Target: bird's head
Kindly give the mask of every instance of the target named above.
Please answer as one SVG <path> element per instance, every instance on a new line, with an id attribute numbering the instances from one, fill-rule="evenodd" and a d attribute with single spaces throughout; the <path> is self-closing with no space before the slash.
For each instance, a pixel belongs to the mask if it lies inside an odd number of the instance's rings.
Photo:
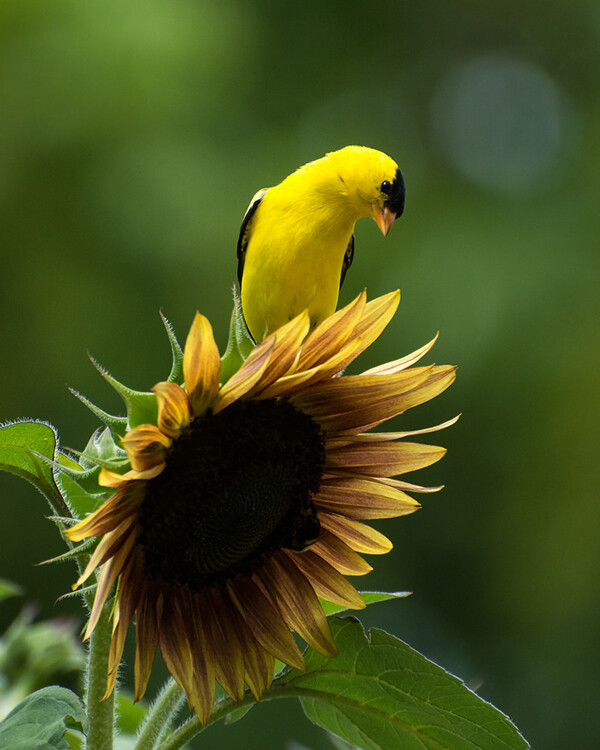
<path id="1" fill-rule="evenodd" d="M 381 151 L 365 147 L 349 146 L 327 155 L 335 162 L 340 179 L 344 182 L 362 217 L 372 215 L 384 237 L 388 234 L 394 221 L 403 213 L 405 201 L 405 183 L 401 172 L 395 161 Z"/>

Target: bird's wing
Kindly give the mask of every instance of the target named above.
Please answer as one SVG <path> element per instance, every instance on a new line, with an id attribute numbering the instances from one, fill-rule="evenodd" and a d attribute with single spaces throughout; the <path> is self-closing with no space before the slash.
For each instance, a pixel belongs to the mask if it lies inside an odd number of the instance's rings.
<path id="1" fill-rule="evenodd" d="M 351 235 L 345 254 L 343 261 L 341 273 L 340 284 L 340 289 L 343 283 L 347 272 L 352 263 L 354 255 L 354 235 Z"/>
<path id="2" fill-rule="evenodd" d="M 237 247 L 238 269 L 238 280 L 241 285 L 247 247 L 250 235 L 251 227 L 251 221 L 260 203 L 268 188 L 263 188 L 256 193 L 252 199 L 242 221 Z"/>

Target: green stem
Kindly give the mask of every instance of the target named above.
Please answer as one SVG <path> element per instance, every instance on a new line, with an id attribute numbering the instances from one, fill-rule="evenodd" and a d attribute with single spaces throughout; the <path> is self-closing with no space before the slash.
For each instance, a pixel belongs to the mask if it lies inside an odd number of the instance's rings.
<path id="1" fill-rule="evenodd" d="M 208 726 L 218 721 L 234 711 L 245 706 L 255 703 L 255 699 L 251 694 L 247 694 L 238 704 L 231 699 L 224 699 L 217 704 L 206 726 L 203 726 L 195 715 L 182 725 L 158 746 L 157 750 L 179 750 L 194 737 Z"/>
<path id="2" fill-rule="evenodd" d="M 154 750 L 156 743 L 159 739 L 161 734 L 168 725 L 181 706 L 184 700 L 184 693 L 176 681 L 172 679 L 166 683 L 158 697 L 150 709 L 142 730 L 138 738 L 136 745 L 136 750 Z"/>
<path id="3" fill-rule="evenodd" d="M 96 626 L 90 638 L 88 655 L 86 696 L 87 714 L 87 729 L 86 750 L 112 750 L 113 746 L 114 724 L 114 689 L 109 697 L 103 700 L 107 685 L 108 658 L 112 633 L 112 625 L 110 615 L 110 608 L 105 606 Z"/>

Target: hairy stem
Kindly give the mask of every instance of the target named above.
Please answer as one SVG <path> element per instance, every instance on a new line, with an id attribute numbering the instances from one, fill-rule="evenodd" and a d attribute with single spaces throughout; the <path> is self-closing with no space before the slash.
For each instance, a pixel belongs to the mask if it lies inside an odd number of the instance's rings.
<path id="1" fill-rule="evenodd" d="M 114 724 L 114 691 L 103 701 L 107 683 L 108 658 L 112 633 L 112 627 L 109 608 L 105 606 L 89 641 L 86 694 L 87 718 L 88 725 L 87 729 L 86 750 L 112 750 L 113 746 Z"/>
<path id="2" fill-rule="evenodd" d="M 184 692 L 172 678 L 164 687 L 154 703 L 151 707 L 136 744 L 136 750 L 153 750 L 162 733 L 171 722 L 184 701 Z"/>

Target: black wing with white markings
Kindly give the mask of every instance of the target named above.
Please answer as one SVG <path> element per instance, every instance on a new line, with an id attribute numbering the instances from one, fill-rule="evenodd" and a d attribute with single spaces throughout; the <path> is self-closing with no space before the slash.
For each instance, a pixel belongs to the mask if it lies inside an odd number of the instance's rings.
<path id="1" fill-rule="evenodd" d="M 242 222 L 237 247 L 238 268 L 237 272 L 238 280 L 241 286 L 242 279 L 245 260 L 245 256 L 250 234 L 251 221 L 263 197 L 268 189 L 265 188 L 258 191 L 253 198 L 247 210 Z"/>

